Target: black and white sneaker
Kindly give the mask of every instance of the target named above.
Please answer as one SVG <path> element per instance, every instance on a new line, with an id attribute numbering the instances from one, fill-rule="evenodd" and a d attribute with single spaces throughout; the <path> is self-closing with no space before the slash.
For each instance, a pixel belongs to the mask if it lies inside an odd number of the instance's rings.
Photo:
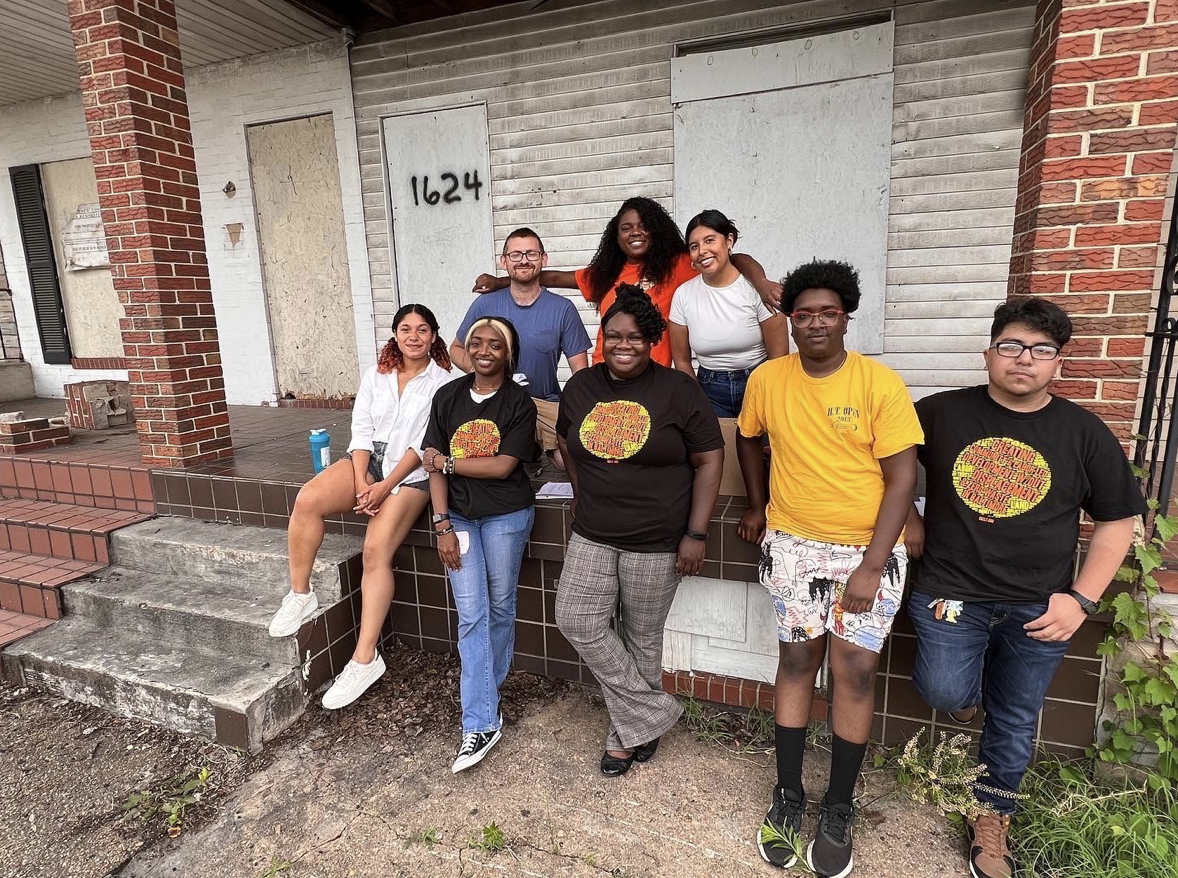
<path id="1" fill-rule="evenodd" d="M 796 863 L 797 857 L 795 852 L 805 810 L 806 802 L 804 791 L 799 793 L 776 786 L 774 792 L 773 804 L 758 832 L 758 849 L 762 858 L 771 865 L 784 869 L 792 868 Z"/>
<path id="2" fill-rule="evenodd" d="M 452 765 L 452 773 L 456 774 L 480 762 L 500 739 L 502 735 L 500 729 L 489 732 L 475 733 L 464 733 L 461 742 L 456 758 Z"/>
<path id="3" fill-rule="evenodd" d="M 824 799 L 821 808 L 818 830 L 807 850 L 807 859 L 810 869 L 821 878 L 845 878 L 853 869 L 852 832 L 854 817 L 854 807 L 849 804 L 828 804 Z"/>

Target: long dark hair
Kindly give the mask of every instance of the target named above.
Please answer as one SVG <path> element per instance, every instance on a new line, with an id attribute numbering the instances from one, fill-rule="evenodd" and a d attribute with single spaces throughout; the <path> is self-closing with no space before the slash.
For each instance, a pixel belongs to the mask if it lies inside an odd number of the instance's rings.
<path id="1" fill-rule="evenodd" d="M 447 347 L 439 332 L 439 326 L 435 316 L 429 308 L 421 304 L 411 303 L 403 306 L 396 312 L 392 322 L 393 335 L 379 353 L 377 363 L 377 371 L 382 374 L 401 370 L 404 365 L 404 357 L 396 341 L 396 329 L 405 316 L 412 313 L 421 316 L 436 336 L 429 352 L 430 358 L 439 366 L 447 371 L 451 371 L 451 363 Z"/>
<path id="2" fill-rule="evenodd" d="M 595 254 L 586 270 L 586 278 L 591 294 L 591 300 L 599 309 L 602 301 L 615 284 L 626 263 L 626 257 L 617 243 L 621 216 L 631 209 L 637 212 L 651 240 L 644 261 L 642 277 L 653 285 L 658 285 L 670 279 L 679 256 L 687 252 L 685 241 L 676 224 L 663 207 L 653 200 L 645 197 L 631 197 L 623 203 L 604 231 Z"/>

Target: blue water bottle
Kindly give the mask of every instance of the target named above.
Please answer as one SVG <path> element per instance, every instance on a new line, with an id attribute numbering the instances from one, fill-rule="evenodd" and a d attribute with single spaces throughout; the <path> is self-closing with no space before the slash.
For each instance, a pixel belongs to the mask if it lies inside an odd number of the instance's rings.
<path id="1" fill-rule="evenodd" d="M 330 464 L 330 448 L 331 438 L 326 429 L 310 430 L 309 442 L 311 451 L 314 472 L 318 474 Z"/>

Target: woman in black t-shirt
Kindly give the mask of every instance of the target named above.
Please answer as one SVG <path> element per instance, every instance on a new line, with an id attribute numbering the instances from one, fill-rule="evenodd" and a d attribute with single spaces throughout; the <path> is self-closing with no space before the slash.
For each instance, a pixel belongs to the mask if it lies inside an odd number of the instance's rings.
<path id="1" fill-rule="evenodd" d="M 459 619 L 458 646 L 461 659 L 460 693 L 463 733 L 452 771 L 456 773 L 481 761 L 501 736 L 502 719 L 498 694 L 513 656 L 518 578 L 523 553 L 534 519 L 534 493 L 522 462 L 533 457 L 536 408 L 529 394 L 511 380 L 519 359 L 519 336 L 509 320 L 488 316 L 473 323 L 465 344 L 474 371 L 442 387 L 435 394 L 424 442 L 423 462 L 429 474 L 439 555 L 447 568 Z"/>
<path id="2" fill-rule="evenodd" d="M 611 777 L 625 773 L 635 760 L 644 762 L 654 755 L 660 736 L 674 725 L 683 711 L 673 696 L 661 690 L 663 628 L 681 576 L 697 574 L 703 563 L 708 526 L 718 492 L 723 466 L 723 439 L 716 416 L 700 385 L 690 376 L 651 361 L 649 354 L 666 329 L 666 322 L 641 288 L 620 284 L 615 302 L 602 319 L 604 362 L 574 374 L 563 391 L 557 425 L 558 442 L 574 488 L 573 524 L 556 601 L 557 624 L 600 682 L 611 722 L 601 763 L 601 773 Z M 621 612 L 617 632 L 609 626 L 620 596 Z"/>

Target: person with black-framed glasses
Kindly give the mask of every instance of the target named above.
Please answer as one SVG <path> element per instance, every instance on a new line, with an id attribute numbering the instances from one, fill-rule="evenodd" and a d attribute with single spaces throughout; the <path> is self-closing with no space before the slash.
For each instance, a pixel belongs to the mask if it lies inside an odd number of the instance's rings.
<path id="1" fill-rule="evenodd" d="M 1099 602 L 1131 544 L 1135 520 L 1147 507 L 1119 441 L 1097 415 L 1049 391 L 1062 368 L 1061 351 L 1071 338 L 1072 321 L 1060 307 L 1044 299 L 1032 298 L 1000 304 L 994 313 L 990 344 L 984 353 L 988 384 L 934 394 L 915 405 L 927 439 L 919 454 L 927 475 L 927 498 L 923 521 L 913 507 L 906 530 L 909 556 L 922 558 L 907 609 L 918 637 L 914 684 L 925 700 L 961 726 L 972 722 L 980 706 L 985 713 L 978 758 L 988 771 L 975 791 L 984 813 L 968 821 L 970 873 L 975 878 L 1010 878 L 1017 870 L 1007 835 L 1019 787 L 1031 757 L 1039 716 L 1049 686 L 1075 632 Z M 1096 522 L 1080 573 L 1073 576 L 1081 509 Z"/>
<path id="2" fill-rule="evenodd" d="M 844 878 L 852 869 L 853 794 L 872 727 L 879 656 L 902 600 L 907 560 L 901 537 L 916 482 L 916 449 L 924 439 L 907 388 L 894 370 L 844 347 L 848 324 L 861 299 L 857 272 L 845 261 L 814 261 L 795 268 L 783 281 L 782 310 L 789 314 L 795 353 L 766 362 L 751 374 L 738 420 L 737 451 L 750 505 L 737 528 L 740 537 L 761 546 L 760 579 L 774 602 L 780 655 L 775 687 L 777 781 L 771 807 L 758 834 L 759 853 L 772 865 L 788 869 L 795 864 L 794 846 L 780 840 L 799 834 L 807 799 L 802 783 L 803 756 L 817 673 L 828 650 L 833 683 L 831 769 L 816 836 L 807 849 L 808 867 L 818 875 Z M 767 487 L 762 444 L 767 434 L 771 451 L 771 472 Z"/>

